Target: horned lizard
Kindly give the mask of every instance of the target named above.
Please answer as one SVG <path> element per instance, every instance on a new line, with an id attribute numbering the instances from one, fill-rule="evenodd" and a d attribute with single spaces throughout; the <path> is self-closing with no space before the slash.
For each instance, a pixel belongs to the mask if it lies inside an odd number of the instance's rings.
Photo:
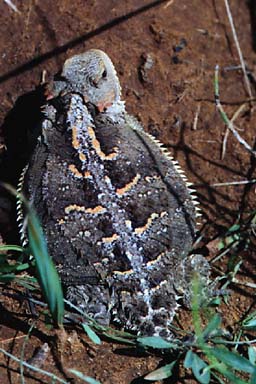
<path id="1" fill-rule="evenodd" d="M 33 203 L 42 222 L 49 250 L 58 270 L 69 299 L 102 324 L 117 323 L 142 335 L 158 335 L 169 337 L 169 326 L 177 309 L 180 295 L 188 296 L 192 269 L 196 269 L 204 275 L 208 275 L 208 263 L 200 256 L 189 256 L 196 229 L 197 209 L 195 197 L 191 188 L 178 164 L 170 155 L 161 143 L 144 131 L 136 119 L 126 113 L 125 104 L 121 99 L 121 89 L 115 69 L 109 57 L 102 51 L 94 49 L 72 57 L 65 62 L 61 73 L 47 87 L 47 103 L 45 107 L 45 118 L 42 123 L 42 132 L 22 180 L 22 190 Z"/>

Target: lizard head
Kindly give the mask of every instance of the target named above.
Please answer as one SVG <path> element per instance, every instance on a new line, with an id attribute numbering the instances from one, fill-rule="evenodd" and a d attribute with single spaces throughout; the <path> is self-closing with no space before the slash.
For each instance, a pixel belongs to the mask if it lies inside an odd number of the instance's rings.
<path id="1" fill-rule="evenodd" d="M 47 98 L 50 99 L 59 95 L 63 95 L 70 92 L 76 92 L 81 94 L 84 98 L 85 102 L 90 102 L 96 106 L 101 113 L 106 108 L 111 106 L 114 103 L 120 101 L 121 93 L 121 87 L 113 64 L 109 57 L 101 50 L 92 49 L 81 54 L 73 56 L 65 61 L 61 74 L 58 79 L 53 82 L 47 91 Z"/>

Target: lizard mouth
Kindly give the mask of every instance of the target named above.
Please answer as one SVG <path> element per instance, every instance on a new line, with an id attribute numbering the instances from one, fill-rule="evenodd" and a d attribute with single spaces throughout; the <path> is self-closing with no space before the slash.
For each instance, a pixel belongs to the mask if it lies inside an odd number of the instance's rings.
<path id="1" fill-rule="evenodd" d="M 103 101 L 98 101 L 100 102 L 96 105 L 100 113 L 107 109 L 108 108 L 112 106 L 113 102 L 113 100 L 101 100 Z"/>
<path id="2" fill-rule="evenodd" d="M 94 102 L 89 97 L 85 95 L 83 96 L 85 103 L 92 102 L 92 104 L 94 104 L 100 113 L 105 111 L 108 108 L 112 106 L 115 101 L 117 101 L 118 97 L 118 96 L 115 91 L 116 90 L 110 90 L 109 92 L 104 95 L 104 97 Z"/>

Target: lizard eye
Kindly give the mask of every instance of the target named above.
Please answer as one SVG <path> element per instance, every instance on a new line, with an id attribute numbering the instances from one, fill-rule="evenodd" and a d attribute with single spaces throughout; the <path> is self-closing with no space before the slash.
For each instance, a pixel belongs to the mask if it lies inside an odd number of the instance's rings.
<path id="1" fill-rule="evenodd" d="M 96 88 L 98 87 L 98 79 L 93 78 L 89 78 L 89 81 L 92 86 Z"/>
<path id="2" fill-rule="evenodd" d="M 98 88 L 99 86 L 99 82 L 100 84 L 101 79 L 106 79 L 107 75 L 107 70 L 105 69 L 102 73 L 100 79 L 99 77 L 91 78 L 93 77 L 89 78 L 89 81 L 90 83 L 93 87 Z"/>

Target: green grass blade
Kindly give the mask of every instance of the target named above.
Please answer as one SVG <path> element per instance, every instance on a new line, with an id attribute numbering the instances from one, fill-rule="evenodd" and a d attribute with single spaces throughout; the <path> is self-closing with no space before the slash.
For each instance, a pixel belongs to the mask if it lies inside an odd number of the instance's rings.
<path id="1" fill-rule="evenodd" d="M 191 368 L 194 375 L 197 380 L 202 384 L 209 384 L 210 382 L 210 373 L 209 369 L 206 369 L 208 366 L 201 358 L 190 350 L 191 351 L 188 351 L 185 357 L 184 363 L 184 367 L 187 368 Z"/>
<path id="2" fill-rule="evenodd" d="M 176 359 L 175 361 L 160 368 L 153 371 L 144 377 L 144 380 L 152 381 L 161 380 L 168 378 L 172 376 L 172 372 L 173 368 L 177 361 Z"/>
<path id="3" fill-rule="evenodd" d="M 26 251 L 23 248 L 23 247 L 15 245 L 1 245 L 0 248 L 0 252 L 5 251 L 13 251 L 20 252 L 22 253 Z"/>
<path id="4" fill-rule="evenodd" d="M 221 316 L 219 314 L 215 314 L 210 321 L 204 330 L 203 329 L 202 336 L 204 338 L 208 338 L 211 333 L 217 329 L 218 329 L 221 323 Z"/>
<path id="5" fill-rule="evenodd" d="M 210 371 L 207 369 L 206 369 L 208 366 L 200 357 L 195 354 L 194 361 L 192 367 L 192 371 L 197 380 L 202 384 L 209 384 L 210 382 Z"/>
<path id="6" fill-rule="evenodd" d="M 256 365 L 256 347 L 252 346 L 251 345 L 248 349 L 248 353 L 249 361 L 252 363 L 250 364 Z"/>
<path id="7" fill-rule="evenodd" d="M 51 313 L 54 320 L 58 325 L 62 325 L 63 321 L 64 313 L 64 305 L 62 289 L 59 277 L 53 262 L 49 255 L 41 226 L 37 217 L 32 208 L 29 208 L 28 217 L 28 235 L 30 248 L 36 262 L 36 267 L 38 275 L 39 282 L 49 307 Z"/>
<path id="8" fill-rule="evenodd" d="M 235 369 L 236 370 L 238 370 L 252 374 L 256 372 L 256 367 L 248 360 L 242 356 L 235 352 L 230 352 L 227 348 L 221 347 L 214 347 L 209 350 L 210 353 L 216 358 L 225 364 Z"/>
<path id="9" fill-rule="evenodd" d="M 85 323 L 82 323 L 82 326 L 87 335 L 95 344 L 100 345 L 101 343 L 101 341 L 97 334 L 93 331 L 91 327 Z"/>
<path id="10" fill-rule="evenodd" d="M 121 343 L 130 345 L 134 346 L 137 344 L 133 341 L 128 339 L 128 338 L 117 336 L 117 335 L 106 332 L 102 332 L 102 335 L 106 337 L 111 341 L 116 341 Z"/>
<path id="11" fill-rule="evenodd" d="M 29 268 L 29 264 L 28 263 L 20 264 L 17 263 L 16 265 L 4 264 L 2 264 L 0 269 L 0 273 L 5 273 L 16 272 L 14 271 L 19 272 L 25 270 Z"/>
<path id="12" fill-rule="evenodd" d="M 184 367 L 187 369 L 191 368 L 193 363 L 194 357 L 194 353 L 190 350 L 188 351 L 187 352 L 184 359 Z"/>
<path id="13" fill-rule="evenodd" d="M 178 348 L 177 344 L 165 341 L 164 339 L 159 336 L 148 336 L 150 337 L 146 337 L 138 338 L 137 341 L 144 346 L 153 348 L 158 349 L 176 349 Z"/>
<path id="14" fill-rule="evenodd" d="M 13 281 L 16 277 L 16 275 L 14 274 L 5 274 L 1 276 L 0 274 L 0 282 L 7 283 Z"/>
<path id="15" fill-rule="evenodd" d="M 69 369 L 69 372 L 73 373 L 75 375 L 80 379 L 84 381 L 89 384 L 102 384 L 99 381 L 94 379 L 90 377 L 85 375 L 79 371 L 78 371 L 74 369 Z"/>
<path id="16" fill-rule="evenodd" d="M 256 371 L 251 377 L 249 384 L 255 384 L 256 382 Z"/>
<path id="17" fill-rule="evenodd" d="M 241 379 L 234 375 L 234 373 L 228 368 L 222 364 L 220 364 L 216 366 L 215 369 L 216 370 L 222 375 L 228 379 L 230 384 L 248 384 L 248 381 L 245 381 Z M 255 384 L 255 382 L 251 383 L 254 384 Z"/>
<path id="18" fill-rule="evenodd" d="M 63 325 L 64 309 L 64 303 L 62 289 L 59 277 L 53 262 L 49 255 L 44 237 L 42 228 L 38 219 L 34 211 L 22 193 L 18 193 L 11 185 L 0 182 L 0 186 L 2 186 L 18 199 L 19 201 L 23 203 L 27 211 L 27 222 L 29 245 L 31 251 L 35 259 L 35 263 L 39 282 L 54 321 L 59 325 Z"/>
<path id="19" fill-rule="evenodd" d="M 256 330 L 256 317 L 254 318 L 252 318 L 242 325 L 243 329 L 250 330 Z"/>

